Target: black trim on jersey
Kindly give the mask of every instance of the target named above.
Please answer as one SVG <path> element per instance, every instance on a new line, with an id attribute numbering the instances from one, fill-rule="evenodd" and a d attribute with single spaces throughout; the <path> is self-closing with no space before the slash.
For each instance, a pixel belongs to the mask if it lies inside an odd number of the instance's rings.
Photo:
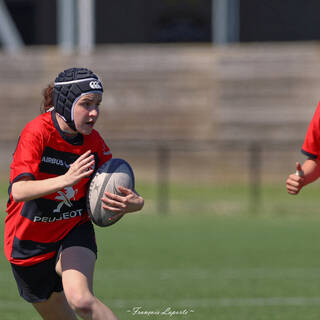
<path id="1" fill-rule="evenodd" d="M 12 185 L 13 183 L 18 181 L 23 177 L 31 177 L 32 180 L 35 180 L 35 178 L 33 174 L 29 173 L 23 173 L 21 174 L 20 174 L 14 178 L 12 182 L 9 181 L 8 194 L 9 198 L 7 203 L 10 203 L 10 198 L 12 191 Z"/>
<path id="2" fill-rule="evenodd" d="M 12 184 L 15 182 L 19 181 L 22 177 L 27 177 L 27 176 L 32 178 L 32 180 L 35 180 L 35 176 L 31 173 L 25 172 L 27 173 L 22 173 L 17 176 L 13 179 Z"/>
<path id="3" fill-rule="evenodd" d="M 302 149 L 301 148 L 301 152 L 308 157 L 312 159 L 317 159 L 318 157 L 319 156 L 310 153 Z"/>
<path id="4" fill-rule="evenodd" d="M 26 218 L 34 222 L 43 222 L 50 223 L 63 220 L 67 220 L 75 217 L 82 216 L 86 211 L 86 199 L 82 198 L 76 201 L 69 199 L 71 205 L 70 207 L 61 201 L 61 202 L 43 198 L 39 198 L 25 202 L 21 211 L 21 215 Z"/>
<path id="5" fill-rule="evenodd" d="M 23 260 L 28 259 L 35 256 L 42 255 L 48 253 L 57 251 L 58 246 L 60 241 L 56 242 L 44 243 L 32 241 L 33 240 L 21 240 L 16 237 L 14 237 L 13 245 L 12 250 L 11 257 L 15 259 L 21 259 Z"/>
<path id="6" fill-rule="evenodd" d="M 73 153 L 56 150 L 50 147 L 46 146 L 43 151 L 43 153 L 41 157 L 41 161 L 39 165 L 39 171 L 42 172 L 51 174 L 60 175 L 65 174 L 68 170 L 71 164 L 78 159 L 79 155 Z"/>
<path id="7" fill-rule="evenodd" d="M 55 111 L 52 111 L 51 113 L 51 117 L 55 127 L 63 139 L 69 143 L 73 145 L 82 145 L 84 141 L 84 139 L 83 135 L 79 133 L 75 136 L 71 136 L 62 130 L 61 129 L 56 118 L 57 116 Z"/>

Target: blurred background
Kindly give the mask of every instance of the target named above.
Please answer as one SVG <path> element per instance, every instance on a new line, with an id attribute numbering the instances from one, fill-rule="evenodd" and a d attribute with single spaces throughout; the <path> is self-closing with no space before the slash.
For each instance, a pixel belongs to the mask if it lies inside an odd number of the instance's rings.
<path id="1" fill-rule="evenodd" d="M 29 0 L 1 0 L 0 5 L 0 76 L 1 103 L 4 113 L 0 120 L 0 140 L 3 150 L 0 163 L 1 176 L 7 176 L 11 154 L 20 132 L 25 124 L 39 113 L 42 89 L 53 81 L 59 71 L 72 66 L 86 66 L 99 74 L 106 88 L 98 128 L 116 156 L 129 158 L 140 180 L 154 183 L 158 199 L 158 210 L 170 212 L 170 184 L 180 179 L 189 187 L 210 184 L 214 187 L 239 183 L 243 188 L 244 205 L 258 211 L 258 206 L 263 205 L 262 184 L 266 182 L 284 185 L 285 176 L 294 170 L 295 161 L 301 160 L 299 151 L 308 125 L 319 99 L 319 48 L 320 28 L 317 21 L 320 4 L 317 0 L 302 1 L 210 0 L 143 0 L 137 1 L 117 0 L 63 0 L 51 1 Z M 204 208 L 219 213 L 225 209 L 222 201 Z M 230 192 L 226 205 L 232 201 Z M 155 208 L 156 202 L 148 202 Z"/>
<path id="2" fill-rule="evenodd" d="M 168 231 L 168 222 L 176 218 L 191 222 L 182 224 L 192 239 L 192 231 L 207 244 L 207 249 L 203 249 L 203 272 L 188 272 L 185 277 L 194 279 L 194 289 L 203 281 L 197 294 L 207 300 L 198 301 L 199 309 L 203 308 L 203 319 L 212 319 L 211 305 L 235 307 L 247 302 L 230 300 L 235 289 L 230 283 L 231 279 L 243 279 L 254 275 L 251 282 L 241 283 L 249 292 L 238 292 L 238 296 L 268 296 L 269 292 L 253 290 L 259 281 L 275 281 L 283 276 L 301 279 L 311 273 L 310 285 L 315 291 L 301 292 L 301 282 L 294 288 L 285 285 L 276 295 L 286 297 L 296 293 L 302 300 L 269 300 L 278 307 L 300 305 L 305 308 L 317 305 L 319 293 L 311 284 L 318 276 L 315 270 L 320 264 L 315 253 L 305 258 L 306 250 L 316 243 L 317 229 L 312 234 L 315 238 L 308 238 L 310 229 L 318 224 L 318 187 L 316 183 L 305 190 L 297 197 L 290 197 L 284 188 L 287 175 L 295 171 L 295 162 L 305 160 L 299 152 L 308 126 L 320 98 L 320 2 L 316 0 L 109 0 L 0 0 L 0 111 L 0 174 L 5 191 L 11 158 L 19 135 L 26 123 L 40 113 L 41 92 L 63 69 L 76 66 L 90 68 L 101 77 L 105 90 L 97 128 L 113 152 L 113 156 L 127 159 L 132 165 L 136 175 L 138 191 L 146 198 L 145 212 L 154 217 L 166 217 L 170 220 L 153 220 Z M 222 297 L 209 289 L 205 293 L 203 289 L 209 282 L 212 266 L 204 256 L 210 256 L 212 247 L 217 248 L 210 236 L 226 232 L 222 242 L 230 249 L 221 248 L 221 252 L 237 255 L 251 247 L 234 239 L 228 232 L 239 233 L 239 239 L 250 233 L 252 244 L 263 234 L 268 238 L 275 229 L 265 229 L 265 224 L 259 225 L 261 217 L 270 221 L 280 219 L 275 240 L 267 253 L 284 259 L 274 270 L 260 255 L 246 258 L 249 266 L 232 274 L 232 261 L 225 257 L 225 264 L 215 266 L 221 280 L 217 285 L 230 290 Z M 242 315 L 237 308 L 238 318 L 225 314 L 216 315 L 215 319 L 277 319 L 280 310 L 251 318 L 244 310 Z M 309 319 L 303 308 L 303 317 L 291 309 L 279 319 Z M 285 259 L 284 252 L 277 247 L 289 238 L 287 250 L 291 255 Z M 291 234 L 287 227 L 289 219 L 298 219 L 295 231 Z M 163 279 L 175 278 L 179 274 L 167 271 Z M 194 230 L 194 218 L 205 221 Z M 275 297 L 273 285 L 269 283 L 271 299 Z M 309 262 L 308 267 L 302 267 L 299 263 L 304 260 Z M 315 306 L 310 317 L 320 314 Z M 202 319 L 199 312 L 189 319 Z M 261 301 L 247 300 L 256 307 Z M 226 226 L 224 217 L 231 217 Z M 228 300 L 213 300 L 229 296 Z M 124 308 L 118 299 L 118 309 Z M 220 222 L 211 222 L 212 216 Z M 236 244 L 244 246 L 237 251 Z M 298 251 L 292 250 L 294 242 Z M 239 218 L 248 220 L 237 222 Z"/>

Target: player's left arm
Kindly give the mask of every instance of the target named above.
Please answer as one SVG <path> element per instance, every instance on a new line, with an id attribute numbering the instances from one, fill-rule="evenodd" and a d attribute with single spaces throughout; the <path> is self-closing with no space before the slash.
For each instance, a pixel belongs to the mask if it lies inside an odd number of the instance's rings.
<path id="1" fill-rule="evenodd" d="M 91 168 L 94 163 L 94 156 L 92 155 L 90 150 L 89 150 L 83 154 L 72 164 L 70 166 L 69 170 L 65 174 L 50 178 L 41 180 L 34 180 L 29 177 L 25 177 L 13 183 L 12 186 L 11 193 L 14 200 L 18 202 L 31 200 L 35 199 L 51 194 L 60 190 L 66 187 L 71 186 L 79 182 L 81 179 L 89 177 L 93 172 Z"/>

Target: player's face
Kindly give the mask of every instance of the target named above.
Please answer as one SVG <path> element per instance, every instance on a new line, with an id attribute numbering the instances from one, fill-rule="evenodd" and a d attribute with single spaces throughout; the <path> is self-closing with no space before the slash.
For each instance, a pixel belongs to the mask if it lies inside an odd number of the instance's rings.
<path id="1" fill-rule="evenodd" d="M 97 93 L 88 93 L 80 98 L 76 103 L 74 110 L 74 120 L 75 126 L 78 132 L 85 135 L 89 135 L 91 133 L 95 123 L 97 121 L 99 114 L 99 106 L 102 99 L 102 95 Z"/>

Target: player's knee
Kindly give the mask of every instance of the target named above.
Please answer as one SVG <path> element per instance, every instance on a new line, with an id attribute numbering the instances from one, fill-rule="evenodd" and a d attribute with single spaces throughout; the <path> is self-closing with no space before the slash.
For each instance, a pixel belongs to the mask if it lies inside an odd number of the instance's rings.
<path id="1" fill-rule="evenodd" d="M 88 315 L 92 314 L 93 306 L 95 302 L 95 298 L 92 294 L 88 293 L 83 294 L 79 293 L 75 293 L 70 297 L 68 297 L 68 301 L 73 310 L 79 315 Z"/>

